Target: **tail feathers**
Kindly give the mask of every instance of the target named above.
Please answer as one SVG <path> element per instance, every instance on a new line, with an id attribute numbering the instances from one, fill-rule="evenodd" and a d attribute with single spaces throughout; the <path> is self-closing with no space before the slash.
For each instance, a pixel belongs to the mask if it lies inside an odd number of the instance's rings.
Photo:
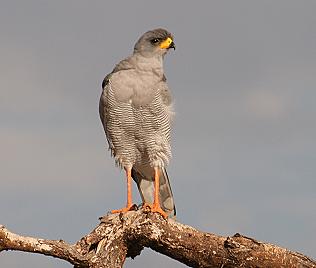
<path id="1" fill-rule="evenodd" d="M 176 214 L 176 210 L 174 202 L 173 194 L 172 192 L 170 183 L 169 178 L 167 172 L 165 168 L 162 168 L 160 174 L 160 200 L 161 206 L 165 212 L 166 212 L 171 216 L 175 216 Z"/>
<path id="2" fill-rule="evenodd" d="M 154 184 L 153 171 L 150 172 L 142 170 L 143 171 L 139 171 L 133 168 L 132 171 L 132 176 L 137 185 L 143 202 L 150 204 L 152 204 L 154 200 Z M 165 168 L 160 169 L 160 176 L 159 180 L 160 182 L 159 193 L 159 197 L 161 208 L 167 213 L 169 217 L 174 217 L 176 214 L 175 204 L 167 172 Z"/>

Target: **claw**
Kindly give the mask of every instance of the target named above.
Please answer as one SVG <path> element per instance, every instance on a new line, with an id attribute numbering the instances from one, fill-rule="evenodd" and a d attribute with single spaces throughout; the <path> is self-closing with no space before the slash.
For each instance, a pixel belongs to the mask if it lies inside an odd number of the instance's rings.
<path id="1" fill-rule="evenodd" d="M 168 216 L 162 209 L 159 204 L 155 204 L 155 202 L 153 205 L 147 204 L 149 203 L 144 203 L 142 206 L 142 208 L 146 211 L 151 212 L 155 212 L 159 213 L 166 219 Z"/>
<path id="2" fill-rule="evenodd" d="M 121 209 L 116 210 L 112 210 L 111 213 L 113 214 L 120 213 L 124 213 L 129 211 L 133 211 L 137 210 L 137 205 L 135 204 L 131 204 L 133 205 L 130 205 Z"/>
<path id="3" fill-rule="evenodd" d="M 142 205 L 142 209 L 144 209 L 146 211 L 151 211 L 152 207 L 153 206 L 147 203 L 143 203 Z"/>
<path id="4" fill-rule="evenodd" d="M 160 206 L 159 202 L 158 204 L 156 204 L 154 203 L 151 209 L 151 212 L 155 212 L 160 213 L 166 220 L 168 216 L 165 212 L 164 212 Z"/>

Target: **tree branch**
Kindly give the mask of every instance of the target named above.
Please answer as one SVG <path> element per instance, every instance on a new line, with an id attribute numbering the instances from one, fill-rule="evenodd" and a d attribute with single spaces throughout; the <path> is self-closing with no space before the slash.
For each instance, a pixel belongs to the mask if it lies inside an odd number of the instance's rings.
<path id="1" fill-rule="evenodd" d="M 0 225 L 0 252 L 4 250 L 9 250 L 22 251 L 43 254 L 49 256 L 56 257 L 67 261 L 75 265 L 83 265 L 86 263 L 88 263 L 83 256 L 79 254 L 75 247 L 66 243 L 62 240 L 49 240 L 18 235 L 11 232 L 2 225 Z"/>
<path id="2" fill-rule="evenodd" d="M 316 262 L 302 254 L 290 251 L 271 244 L 265 243 L 237 234 L 231 237 L 224 237 L 213 234 L 201 232 L 191 227 L 177 222 L 171 219 L 165 220 L 158 214 L 141 210 L 120 214 L 109 215 L 100 218 L 101 222 L 93 231 L 81 239 L 74 245 L 70 245 L 61 240 L 49 240 L 20 236 L 12 233 L 0 225 L 0 250 L 18 250 L 39 253 L 63 259 L 73 264 L 78 268 L 85 267 L 97 268 L 106 267 L 122 267 L 126 257 L 135 257 L 140 254 L 144 247 L 148 247 L 192 267 L 290 267 L 308 267 L 316 268 Z"/>

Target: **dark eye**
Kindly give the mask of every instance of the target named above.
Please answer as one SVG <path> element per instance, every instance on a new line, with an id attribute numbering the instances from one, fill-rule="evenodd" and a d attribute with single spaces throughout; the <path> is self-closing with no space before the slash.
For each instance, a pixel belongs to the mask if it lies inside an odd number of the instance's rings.
<path id="1" fill-rule="evenodd" d="M 151 40 L 152 45 L 153 44 L 157 44 L 160 40 L 161 39 L 155 38 Z"/>

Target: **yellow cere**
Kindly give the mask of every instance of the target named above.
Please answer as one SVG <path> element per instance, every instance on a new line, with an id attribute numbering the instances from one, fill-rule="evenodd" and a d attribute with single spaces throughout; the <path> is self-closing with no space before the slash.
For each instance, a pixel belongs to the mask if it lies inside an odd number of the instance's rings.
<path id="1" fill-rule="evenodd" d="M 169 36 L 167 39 L 160 44 L 160 48 L 164 49 L 169 48 L 169 47 L 172 42 L 172 40 Z"/>

